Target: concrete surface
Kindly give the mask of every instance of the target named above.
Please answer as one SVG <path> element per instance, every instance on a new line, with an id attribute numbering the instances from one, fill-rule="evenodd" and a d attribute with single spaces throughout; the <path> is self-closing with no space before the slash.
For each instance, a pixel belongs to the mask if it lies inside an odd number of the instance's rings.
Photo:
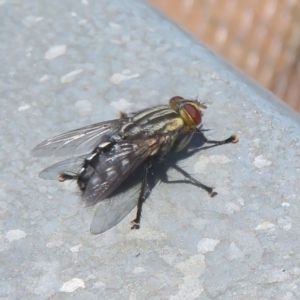
<path id="1" fill-rule="evenodd" d="M 300 126 L 299 117 L 266 92 L 246 78 L 144 3 L 134 0 L 122 1 L 112 0 L 52 1 L 0 0 L 0 95 L 1 99 L 0 122 L 1 149 L 0 156 L 1 238 L 0 299 L 253 299 L 300 299 L 300 221 L 299 148 Z M 37 143 L 56 134 L 104 120 L 118 117 L 118 110 L 133 111 L 152 105 L 165 103 L 173 95 L 199 98 L 208 104 L 203 121 L 207 137 L 222 139 L 233 133 L 240 134 L 240 143 L 200 151 L 182 162 L 183 167 L 203 182 L 216 187 L 217 197 L 211 198 L 204 191 L 188 184 L 158 185 L 145 205 L 140 231 L 131 231 L 128 224 L 134 218 L 134 212 L 112 230 L 97 236 L 90 235 L 89 228 L 93 211 L 81 206 L 75 184 L 41 180 L 38 176 L 39 171 L 58 160 L 51 158 L 35 158 L 30 156 L 30 151 Z M 176 179 L 181 177 L 172 170 L 169 177 Z"/>

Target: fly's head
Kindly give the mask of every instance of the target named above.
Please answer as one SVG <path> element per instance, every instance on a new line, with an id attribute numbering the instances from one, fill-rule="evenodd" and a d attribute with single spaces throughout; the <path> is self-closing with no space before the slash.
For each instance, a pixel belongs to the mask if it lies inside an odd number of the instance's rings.
<path id="1" fill-rule="evenodd" d="M 202 114 L 203 116 L 202 110 L 207 108 L 207 107 L 196 100 L 194 100 L 184 99 L 183 97 L 179 96 L 173 96 L 169 101 L 169 106 L 178 113 L 181 118 L 184 122 L 185 126 L 187 130 L 188 131 L 196 127 L 201 123 L 202 119 Z"/>

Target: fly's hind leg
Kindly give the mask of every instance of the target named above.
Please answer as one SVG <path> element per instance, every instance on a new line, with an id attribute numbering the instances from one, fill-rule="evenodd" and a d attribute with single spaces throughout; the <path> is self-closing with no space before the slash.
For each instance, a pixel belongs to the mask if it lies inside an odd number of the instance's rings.
<path id="1" fill-rule="evenodd" d="M 155 183 L 154 182 L 153 172 L 152 167 L 152 163 L 150 159 L 148 162 L 146 162 L 144 167 L 141 188 L 138 200 L 136 218 L 130 223 L 132 224 L 131 229 L 139 229 L 140 227 L 140 223 L 142 211 L 142 208 L 143 204 L 150 194 L 153 187 Z"/>
<path id="2" fill-rule="evenodd" d="M 224 140 L 219 141 L 213 140 L 208 140 L 203 133 L 199 128 L 196 128 L 196 133 L 201 136 L 201 137 L 204 141 L 204 143 L 217 145 L 221 145 L 231 143 L 237 143 L 239 139 L 238 137 L 239 136 L 235 134 L 230 136 L 230 137 Z"/>

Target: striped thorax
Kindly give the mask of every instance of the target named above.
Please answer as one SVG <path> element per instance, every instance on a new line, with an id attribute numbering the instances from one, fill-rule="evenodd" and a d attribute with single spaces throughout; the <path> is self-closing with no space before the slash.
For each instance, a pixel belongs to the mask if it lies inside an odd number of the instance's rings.
<path id="1" fill-rule="evenodd" d="M 169 100 L 169 105 L 162 105 L 146 109 L 136 113 L 130 118 L 126 124 L 122 126 L 120 132 L 123 138 L 130 139 L 134 139 L 146 137 L 148 138 L 152 137 L 156 137 L 161 148 L 156 150 L 153 154 L 159 153 L 163 155 L 172 150 L 178 151 L 185 147 L 193 135 L 193 129 L 201 123 L 202 115 L 202 109 L 206 108 L 204 105 L 195 100 L 188 100 L 179 96 L 175 96 Z"/>

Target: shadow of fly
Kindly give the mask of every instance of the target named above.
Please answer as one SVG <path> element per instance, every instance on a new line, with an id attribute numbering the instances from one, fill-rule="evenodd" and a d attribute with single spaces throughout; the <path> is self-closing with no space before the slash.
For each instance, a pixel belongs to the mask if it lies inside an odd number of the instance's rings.
<path id="1" fill-rule="evenodd" d="M 127 115 L 122 113 L 120 119 L 111 120 L 102 122 L 68 132 L 48 139 L 36 146 L 32 151 L 33 156 L 63 156 L 67 155 L 73 157 L 57 163 L 43 170 L 39 175 L 42 179 L 57 179 L 62 182 L 68 180 L 76 180 L 82 195 L 83 202 L 87 206 L 92 206 L 99 203 L 92 222 L 90 230 L 92 234 L 99 234 L 108 230 L 125 218 L 133 208 L 137 206 L 136 218 L 131 222 L 131 229 L 139 229 L 143 204 L 158 181 L 169 182 L 166 172 L 171 168 L 180 173 L 185 179 L 176 182 L 183 182 L 187 180 L 194 185 L 203 189 L 212 197 L 215 193 L 212 188 L 197 180 L 171 160 L 167 159 L 167 155 L 183 150 L 190 142 L 194 134 L 200 137 L 203 143 L 214 146 L 238 142 L 238 135 L 233 135 L 226 139 L 219 141 L 207 139 L 200 127 L 203 115 L 202 110 L 207 107 L 196 100 L 185 99 L 179 96 L 175 96 L 169 100 L 169 104 L 152 107 Z"/>

